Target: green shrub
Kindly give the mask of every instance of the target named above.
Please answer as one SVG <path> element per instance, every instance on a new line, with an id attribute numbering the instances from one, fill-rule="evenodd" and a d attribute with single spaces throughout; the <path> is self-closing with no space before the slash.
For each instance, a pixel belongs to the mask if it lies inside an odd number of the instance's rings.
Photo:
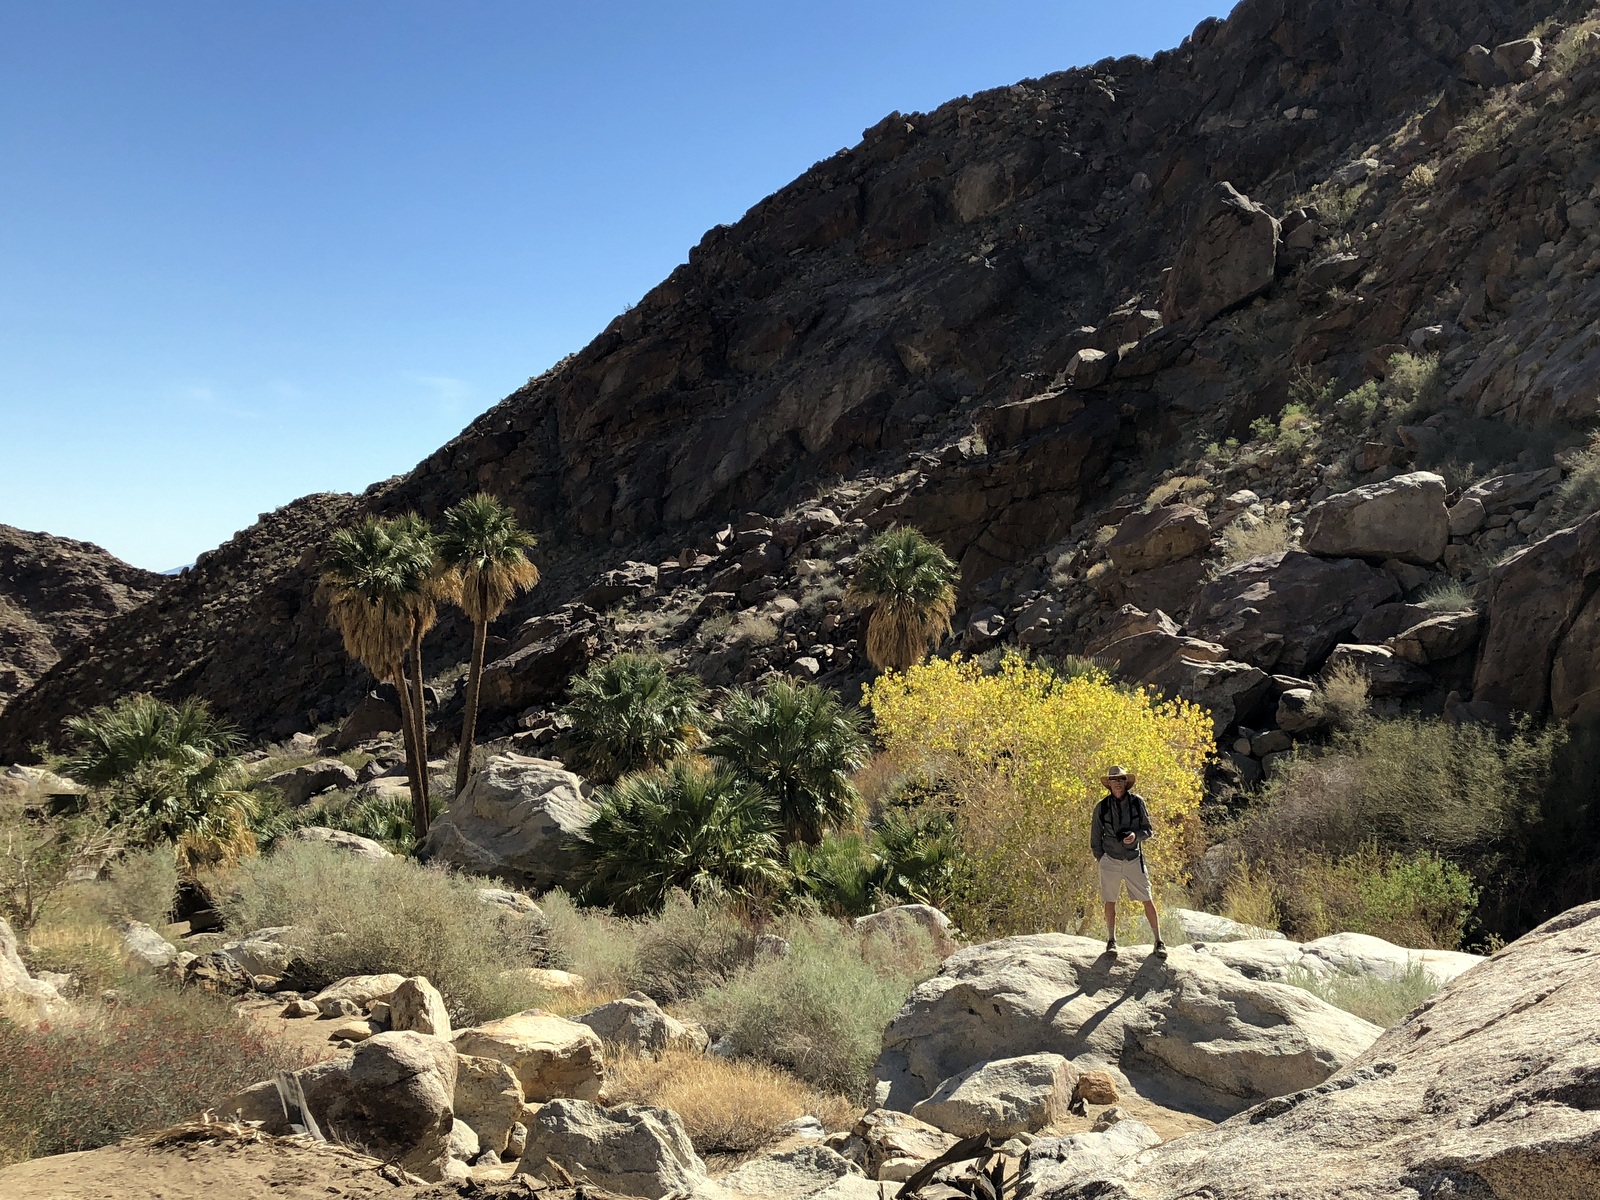
<path id="1" fill-rule="evenodd" d="M 1442 403 L 1438 355 L 1416 355 L 1402 351 L 1390 357 L 1382 390 L 1397 410 L 1402 420 L 1415 420 L 1437 411 Z"/>
<path id="2" fill-rule="evenodd" d="M 698 745 L 705 719 L 701 703 L 703 690 L 696 676 L 671 671 L 669 662 L 661 655 L 624 652 L 594 666 L 571 684 L 569 701 L 563 711 L 574 723 L 565 740 L 564 755 L 574 769 L 600 781 L 612 781 L 630 772 L 662 766 Z"/>
<path id="3" fill-rule="evenodd" d="M 1323 678 L 1314 685 L 1308 714 L 1335 729 L 1350 729 L 1367 717 L 1370 709 L 1370 678 L 1360 667 L 1350 663 L 1339 663 L 1324 673 Z"/>
<path id="4" fill-rule="evenodd" d="M 1434 612 L 1443 613 L 1472 611 L 1477 607 L 1477 601 L 1465 584 L 1458 580 L 1451 579 L 1433 586 L 1423 593 L 1416 601 L 1417 605 Z"/>
<path id="5" fill-rule="evenodd" d="M 1291 968 L 1286 982 L 1310 992 L 1326 1002 L 1382 1027 L 1389 1028 L 1399 1023 L 1438 990 L 1439 985 L 1420 964 L 1413 963 L 1401 977 L 1386 979 L 1368 974 L 1336 974 L 1324 976 L 1299 967 Z"/>
<path id="6" fill-rule="evenodd" d="M 1573 523 L 1600 509 L 1600 433 L 1593 434 L 1585 448 L 1574 456 L 1570 464 L 1570 470 L 1557 491 L 1556 510 L 1564 522 Z"/>
<path id="7" fill-rule="evenodd" d="M 791 946 L 787 956 L 764 956 L 732 979 L 702 995 L 692 1008 L 716 1038 L 727 1037 L 735 1053 L 786 1069 L 818 1088 L 864 1100 L 872 1065 L 880 1049 L 883 1030 L 918 981 L 937 969 L 938 957 L 924 934 L 898 945 L 885 938 L 863 938 L 833 921 L 792 921 L 781 927 Z"/>
<path id="8" fill-rule="evenodd" d="M 788 889 L 789 876 L 780 854 L 775 806 L 764 793 L 723 766 L 685 756 L 664 769 L 629 774 L 608 790 L 594 819 L 579 839 L 585 872 L 584 897 L 632 916 L 659 910 L 671 891 L 682 888 L 698 901 L 727 897 L 748 900 L 778 897 Z"/>
<path id="9" fill-rule="evenodd" d="M 1221 537 L 1222 546 L 1220 564 L 1222 568 L 1255 558 L 1291 549 L 1296 543 L 1286 515 L 1273 514 L 1258 520 L 1243 516 L 1229 524 L 1224 530 Z"/>
<path id="10" fill-rule="evenodd" d="M 373 862 L 315 844 L 283 845 L 269 857 L 241 864 L 234 881 L 236 891 L 223 904 L 228 928 L 239 933 L 267 926 L 295 926 L 305 934 L 304 958 L 313 971 L 331 980 L 350 975 L 387 972 L 426 976 L 441 991 L 454 1021 L 470 1025 L 528 1006 L 528 989 L 499 978 L 506 968 L 542 965 L 542 927 L 477 899 L 474 890 L 484 882 L 397 858 Z"/>
<path id="11" fill-rule="evenodd" d="M 1271 866 L 1286 931 L 1304 941 L 1343 931 L 1370 934 L 1406 947 L 1458 949 L 1478 894 L 1468 875 L 1457 865 L 1425 851 L 1411 854 L 1385 853 L 1369 844 L 1354 854 L 1342 857 L 1303 852 L 1293 860 Z"/>
<path id="12" fill-rule="evenodd" d="M 105 1008 L 89 1007 L 70 1021 L 30 1028 L 0 1020 L 0 1163 L 90 1149 L 185 1120 L 254 1082 L 306 1064 L 285 1044 L 235 1017 L 229 1002 L 192 989 L 181 993 L 147 977 L 132 977 L 119 986 L 117 1003 Z"/>
<path id="13" fill-rule="evenodd" d="M 1377 413 L 1382 401 L 1379 387 L 1376 381 L 1369 380 L 1334 403 L 1335 410 L 1343 423 L 1352 430 L 1359 430 L 1371 422 Z"/>
<path id="14" fill-rule="evenodd" d="M 728 765 L 734 773 L 768 796 L 789 839 L 815 844 L 826 830 L 851 820 L 858 798 L 850 776 L 866 762 L 867 746 L 858 709 L 846 708 L 834 692 L 814 685 L 775 677 L 756 693 L 736 687 L 725 696 L 704 752 Z"/>

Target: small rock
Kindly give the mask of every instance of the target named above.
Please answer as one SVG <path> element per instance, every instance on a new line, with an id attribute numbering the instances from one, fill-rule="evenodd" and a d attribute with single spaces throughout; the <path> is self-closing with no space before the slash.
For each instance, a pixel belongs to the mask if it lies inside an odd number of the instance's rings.
<path id="1" fill-rule="evenodd" d="M 293 1019 L 315 1017 L 319 1015 L 319 1010 L 317 1005 L 307 1000 L 301 999 L 295 999 L 287 1003 L 280 1014 L 283 1018 Z"/>
<path id="2" fill-rule="evenodd" d="M 369 1021 L 359 1018 L 340 1021 L 328 1032 L 328 1040 L 335 1042 L 345 1041 L 362 1042 L 372 1037 L 377 1031 Z"/>
<path id="3" fill-rule="evenodd" d="M 1107 1070 L 1093 1069 L 1083 1072 L 1079 1077 L 1072 1096 L 1076 1100 L 1082 1100 L 1085 1104 L 1104 1105 L 1113 1105 L 1117 1103 L 1119 1095 L 1114 1077 Z"/>
<path id="4" fill-rule="evenodd" d="M 390 1027 L 399 1031 L 412 1031 L 449 1039 L 452 1034 L 451 1025 L 442 996 L 426 978 L 419 976 L 403 980 L 388 998 Z"/>
<path id="5" fill-rule="evenodd" d="M 985 1133 L 999 1137 L 1040 1130 L 1056 1119 L 1070 1105 L 1077 1078 L 1076 1069 L 1060 1054 L 1042 1053 L 985 1062 L 944 1081 L 931 1097 L 914 1105 L 912 1115 L 960 1138 Z"/>

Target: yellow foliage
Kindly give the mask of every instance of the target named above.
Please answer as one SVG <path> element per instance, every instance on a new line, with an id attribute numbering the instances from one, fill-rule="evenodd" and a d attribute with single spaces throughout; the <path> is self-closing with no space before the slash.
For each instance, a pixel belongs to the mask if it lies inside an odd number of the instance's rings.
<path id="1" fill-rule="evenodd" d="M 873 712 L 879 736 L 890 753 L 927 763 L 950 781 L 970 880 L 954 915 L 968 935 L 1057 930 L 1080 932 L 1099 921 L 1098 871 L 1088 848 L 1092 807 L 1105 792 L 1099 777 L 1113 763 L 1137 773 L 1137 791 L 1147 802 L 1157 834 L 1144 848 L 1151 877 L 1158 885 L 1182 883 L 1185 863 L 1198 844 L 1203 767 L 1213 750 L 1212 721 L 1203 709 L 1185 700 L 1163 700 L 1147 690 L 1116 687 L 1098 671 L 1065 678 L 1012 652 L 992 675 L 959 655 L 879 677 L 862 702 Z"/>

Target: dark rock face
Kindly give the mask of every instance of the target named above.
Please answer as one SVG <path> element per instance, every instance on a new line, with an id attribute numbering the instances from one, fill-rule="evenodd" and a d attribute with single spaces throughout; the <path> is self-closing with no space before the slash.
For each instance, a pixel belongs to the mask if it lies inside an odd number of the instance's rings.
<path id="1" fill-rule="evenodd" d="M 75 647 L 93 636 L 106 622 L 148 600 L 167 580 L 160 575 L 133 567 L 93 544 L 0 525 L 0 709 Z"/>
<path id="2" fill-rule="evenodd" d="M 1301 676 L 1315 668 L 1369 610 L 1396 597 L 1399 589 L 1392 576 L 1357 559 L 1323 559 L 1297 551 L 1285 551 L 1245 561 L 1225 570 L 1201 590 L 1190 615 L 1189 628 L 1196 637 L 1225 644 L 1237 657 L 1261 669 Z"/>
<path id="3" fill-rule="evenodd" d="M 1175 440 L 1185 422 L 1225 405 L 1239 351 L 1191 325 L 1212 304 L 1245 298 L 1262 277 L 1272 218 L 1257 208 L 1287 202 L 1299 177 L 1320 178 L 1381 131 L 1451 85 L 1466 47 L 1521 37 L 1550 6 L 1497 0 L 1422 0 L 1402 6 L 1245 0 L 1226 21 L 1204 21 L 1176 51 L 1113 60 L 952 101 L 927 114 L 892 114 L 730 225 L 711 230 L 676 270 L 585 348 L 501 402 L 407 475 L 358 497 L 310 496 L 274 513 L 207 556 L 152 604 L 110 623 L 91 658 L 64 663 L 9 712 L 0 758 L 17 757 L 74 711 L 134 689 L 205 696 L 249 734 L 279 736 L 349 714 L 372 683 L 343 653 L 315 596 L 318 551 L 332 529 L 366 511 L 416 510 L 429 518 L 478 488 L 504 496 L 542 537 L 542 586 L 497 629 L 572 599 L 628 559 L 649 564 L 697 543 L 713 522 L 754 508 L 777 513 L 819 479 L 864 472 L 916 475 L 886 517 L 914 521 L 942 542 L 971 586 L 1044 546 L 1112 499 L 1120 467 Z M 1155 326 L 1159 273 L 1209 241 L 1208 206 L 1225 180 L 1239 196 L 1223 204 L 1250 249 L 1238 278 L 1180 301 L 1185 327 Z M 1403 324 L 1417 295 L 1355 320 L 1317 319 L 1304 337 L 1312 352 L 1357 337 L 1376 345 L 1369 323 Z M 1089 342 L 1116 362 L 1110 378 L 1075 392 L 1053 380 Z M 462 661 L 468 632 L 453 614 L 430 637 L 430 665 Z M 1437 255 L 1408 270 L 1442 269 L 1457 257 L 1442 241 Z M 641 579 L 601 580 L 629 592 Z M 764 585 L 758 571 L 732 594 Z M 1314 104 L 1316 119 L 1283 115 Z M 954 446 L 976 424 L 990 432 Z"/>
<path id="4" fill-rule="evenodd" d="M 1186 240 L 1171 271 L 1163 300 L 1162 317 L 1167 324 L 1205 321 L 1259 294 L 1272 284 L 1276 273 L 1280 223 L 1269 213 L 1226 181 L 1216 184 L 1208 198 L 1196 228 Z"/>

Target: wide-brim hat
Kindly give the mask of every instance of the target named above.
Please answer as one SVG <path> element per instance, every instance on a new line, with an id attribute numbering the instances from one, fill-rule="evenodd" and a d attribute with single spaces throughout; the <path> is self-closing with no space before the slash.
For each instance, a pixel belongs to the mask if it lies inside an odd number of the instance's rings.
<path id="1" fill-rule="evenodd" d="M 1134 786 L 1136 781 L 1136 774 L 1119 765 L 1110 768 L 1101 779 L 1102 784 L 1109 787 L 1110 783 L 1115 780 L 1124 781 L 1130 788 Z"/>

